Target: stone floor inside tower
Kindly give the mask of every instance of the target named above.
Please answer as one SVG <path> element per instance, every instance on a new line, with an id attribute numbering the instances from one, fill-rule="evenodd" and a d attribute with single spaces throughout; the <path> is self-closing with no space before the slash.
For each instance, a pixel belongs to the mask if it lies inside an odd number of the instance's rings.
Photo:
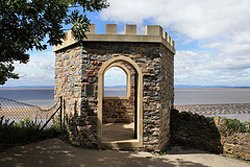
<path id="1" fill-rule="evenodd" d="M 125 141 L 134 140 L 134 123 L 105 123 L 107 124 L 103 124 L 102 129 L 102 141 L 105 142 L 110 142 Z"/>

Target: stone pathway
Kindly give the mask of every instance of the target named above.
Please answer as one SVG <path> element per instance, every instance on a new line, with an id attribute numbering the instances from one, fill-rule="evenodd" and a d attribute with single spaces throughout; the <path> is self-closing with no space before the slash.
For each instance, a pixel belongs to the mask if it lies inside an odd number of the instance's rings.
<path id="1" fill-rule="evenodd" d="M 90 150 L 81 148 L 77 148 L 73 147 L 66 143 L 58 139 L 52 139 L 48 140 L 23 146 L 17 147 L 10 149 L 5 152 L 0 152 L 0 167 L 69 167 L 99 167 L 97 166 L 106 167 L 173 167 L 177 166 L 194 167 L 237 167 L 246 167 L 250 166 L 249 162 L 233 159 L 228 158 L 213 154 L 196 152 L 195 151 L 174 153 L 160 156 L 145 152 L 113 151 L 115 150 Z"/>

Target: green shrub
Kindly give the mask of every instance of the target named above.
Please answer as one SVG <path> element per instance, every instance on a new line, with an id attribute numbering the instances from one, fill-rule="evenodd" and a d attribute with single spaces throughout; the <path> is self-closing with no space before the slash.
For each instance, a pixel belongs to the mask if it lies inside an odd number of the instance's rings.
<path id="1" fill-rule="evenodd" d="M 25 118 L 25 119 L 18 122 L 16 122 L 15 121 L 14 126 L 22 128 L 34 128 L 39 129 L 41 127 L 39 123 L 38 125 L 38 123 L 34 121 L 29 118 Z"/>
<path id="2" fill-rule="evenodd" d="M 41 126 L 35 122 L 28 118 L 20 121 L 16 123 L 7 119 L 4 119 L 4 117 L 0 117 L 0 150 L 4 150 L 11 147 L 18 145 L 28 144 L 28 143 L 40 141 L 45 139 L 52 138 L 60 136 L 62 132 L 61 133 L 60 129 L 55 126 L 45 129 L 42 131 L 40 131 Z"/>
<path id="3" fill-rule="evenodd" d="M 226 126 L 230 129 L 234 131 L 237 131 L 243 128 L 242 125 L 242 124 L 239 120 L 235 119 L 226 119 Z"/>
<path id="4" fill-rule="evenodd" d="M 250 133 L 250 120 L 245 122 L 241 122 L 240 120 L 234 119 L 229 119 L 225 118 L 225 125 L 228 131 L 232 133 L 236 132 L 241 133 Z"/>

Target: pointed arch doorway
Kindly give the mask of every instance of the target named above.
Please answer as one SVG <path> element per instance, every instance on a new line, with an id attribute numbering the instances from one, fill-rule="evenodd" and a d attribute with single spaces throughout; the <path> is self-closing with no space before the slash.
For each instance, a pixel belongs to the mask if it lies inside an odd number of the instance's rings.
<path id="1" fill-rule="evenodd" d="M 99 71 L 98 76 L 98 140 L 100 145 L 107 144 L 112 144 L 113 147 L 115 145 L 120 147 L 122 143 L 129 147 L 138 147 L 142 146 L 142 118 L 142 82 L 142 73 L 140 67 L 131 59 L 127 57 L 123 56 L 118 56 L 111 59 L 104 63 Z M 104 76 L 107 71 L 113 67 L 118 67 L 126 73 L 127 79 L 126 96 L 120 97 L 111 97 L 105 98 L 104 91 Z M 115 133 L 118 138 L 111 134 Z M 112 133 L 112 128 L 114 130 Z"/>

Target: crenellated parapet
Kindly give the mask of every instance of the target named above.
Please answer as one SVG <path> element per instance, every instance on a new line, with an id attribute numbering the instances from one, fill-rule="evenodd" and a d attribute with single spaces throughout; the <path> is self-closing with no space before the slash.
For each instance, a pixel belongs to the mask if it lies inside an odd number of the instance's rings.
<path id="1" fill-rule="evenodd" d="M 96 34 L 95 24 L 92 24 L 89 28 L 90 31 L 86 33 L 87 38 L 83 40 L 85 41 L 108 42 L 132 42 L 153 43 L 161 43 L 167 47 L 171 52 L 175 53 L 175 43 L 173 39 L 169 36 L 167 32 L 165 32 L 161 26 L 157 25 L 149 25 L 145 26 L 145 31 L 144 35 L 140 34 L 137 34 L 137 26 L 135 25 L 125 25 L 124 28 L 124 33 L 121 34 L 117 32 L 117 25 L 115 24 L 106 24 L 106 33 L 104 34 Z M 73 37 L 70 30 L 66 34 L 65 38 L 63 41 L 62 45 L 55 46 L 54 49 L 55 52 L 77 43 L 77 42 Z"/>

